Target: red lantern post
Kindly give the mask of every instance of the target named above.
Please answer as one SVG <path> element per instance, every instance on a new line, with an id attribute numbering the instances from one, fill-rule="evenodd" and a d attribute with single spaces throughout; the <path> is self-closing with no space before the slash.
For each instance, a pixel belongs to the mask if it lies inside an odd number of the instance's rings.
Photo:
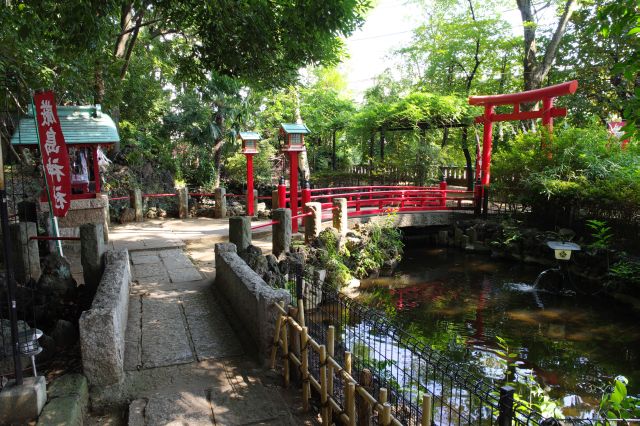
<path id="1" fill-rule="evenodd" d="M 299 212 L 298 205 L 298 154 L 305 150 L 304 141 L 304 135 L 309 134 L 310 130 L 303 124 L 286 124 L 282 123 L 280 130 L 280 135 L 284 137 L 284 143 L 282 151 L 289 153 L 290 167 L 290 201 L 292 216 L 296 216 Z M 292 232 L 298 232 L 298 218 L 292 220 Z"/>
<path id="2" fill-rule="evenodd" d="M 247 178 L 246 176 L 247 186 L 246 202 L 247 204 L 247 215 L 252 217 L 255 213 L 254 208 L 254 182 L 253 159 L 253 155 L 258 154 L 257 145 L 260 138 L 259 134 L 255 132 L 240 132 L 239 137 L 242 141 L 242 152 L 246 157 Z"/>

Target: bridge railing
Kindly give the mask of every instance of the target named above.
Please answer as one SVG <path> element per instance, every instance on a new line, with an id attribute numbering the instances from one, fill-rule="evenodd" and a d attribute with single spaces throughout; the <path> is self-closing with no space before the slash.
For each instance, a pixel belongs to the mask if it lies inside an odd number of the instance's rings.
<path id="1" fill-rule="evenodd" d="M 477 197 L 473 191 L 457 189 L 449 189 L 444 181 L 437 186 L 384 186 L 376 185 L 321 188 L 306 188 L 299 191 L 297 195 L 298 202 L 296 206 L 291 206 L 291 198 L 284 185 L 278 186 L 278 207 L 291 207 L 294 220 L 292 224 L 292 231 L 297 232 L 299 223 L 297 216 L 308 202 L 320 202 L 322 210 L 332 209 L 334 198 L 347 198 L 348 215 L 352 217 L 368 215 L 385 214 L 391 211 L 404 213 L 439 210 L 474 210 Z"/>

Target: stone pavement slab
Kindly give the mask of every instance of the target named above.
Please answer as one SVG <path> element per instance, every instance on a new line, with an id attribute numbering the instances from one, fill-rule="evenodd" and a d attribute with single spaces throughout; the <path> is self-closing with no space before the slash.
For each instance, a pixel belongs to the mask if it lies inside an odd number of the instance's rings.
<path id="1" fill-rule="evenodd" d="M 209 294 L 195 293 L 181 297 L 181 299 L 198 361 L 211 358 L 216 359 L 243 355 L 243 349 L 217 302 Z"/>
<path id="2" fill-rule="evenodd" d="M 203 425 L 214 425 L 214 418 L 210 403 L 205 392 L 187 392 L 183 392 L 153 396 L 149 400 L 145 408 L 145 424 L 150 425 L 173 425 L 177 426 L 188 425 L 198 426 Z"/>
<path id="3" fill-rule="evenodd" d="M 160 258 L 157 253 L 153 252 L 148 252 L 142 251 L 144 252 L 134 252 L 130 253 L 131 260 L 133 265 L 154 264 L 160 264 Z"/>
<path id="4" fill-rule="evenodd" d="M 202 280 L 202 276 L 195 267 L 191 266 L 191 267 L 176 269 L 168 269 L 167 271 L 170 278 L 173 283 L 182 283 L 192 281 L 198 281 Z"/>
<path id="5" fill-rule="evenodd" d="M 227 383 L 211 389 L 210 396 L 216 425 L 236 425 L 265 424 L 296 425 L 290 412 L 280 393 L 272 391 L 264 386 L 259 376 L 252 374 L 252 370 L 246 368 L 248 362 L 235 360 L 225 362 L 225 371 Z"/>
<path id="6" fill-rule="evenodd" d="M 149 368 L 191 362 L 195 361 L 195 357 L 191 349 L 189 338 L 185 330 L 183 319 L 182 309 L 174 295 L 169 292 L 157 291 L 148 296 L 143 296 L 142 301 L 141 354 L 143 368 Z"/>

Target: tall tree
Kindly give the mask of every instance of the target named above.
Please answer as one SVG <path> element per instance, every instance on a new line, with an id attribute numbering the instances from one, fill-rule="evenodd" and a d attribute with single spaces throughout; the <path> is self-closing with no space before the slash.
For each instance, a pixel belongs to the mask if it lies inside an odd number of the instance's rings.
<path id="1" fill-rule="evenodd" d="M 640 80 L 640 51 L 637 47 L 640 42 L 640 9 L 636 0 L 609 1 L 599 9 L 598 14 L 600 31 L 604 37 L 621 37 L 632 46 L 637 46 L 629 54 L 622 58 L 620 63 L 616 65 L 615 70 L 621 73 L 620 77 L 625 79 L 634 86 L 634 90 L 630 97 L 623 103 L 623 118 L 627 120 L 626 132 L 636 137 L 640 136 Z"/>
<path id="2" fill-rule="evenodd" d="M 535 5 L 533 0 L 516 0 L 518 8 L 520 11 L 523 25 L 524 37 L 523 75 L 524 81 L 524 90 L 530 90 L 542 87 L 543 83 L 552 67 L 555 58 L 562 38 L 566 31 L 569 22 L 577 4 L 577 0 L 565 0 L 563 6 L 563 10 L 551 37 L 544 48 L 544 52 L 541 58 L 538 51 L 537 34 L 538 25 L 537 20 L 537 13 L 540 11 L 535 9 Z M 552 2 L 546 2 L 543 7 L 549 7 Z"/>

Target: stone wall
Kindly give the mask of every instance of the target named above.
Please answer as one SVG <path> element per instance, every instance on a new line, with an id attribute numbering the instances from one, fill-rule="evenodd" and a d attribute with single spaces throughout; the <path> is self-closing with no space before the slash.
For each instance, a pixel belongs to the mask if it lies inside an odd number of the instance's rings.
<path id="1" fill-rule="evenodd" d="M 214 291 L 225 299 L 227 306 L 234 315 L 245 333 L 239 333 L 245 344 L 257 349 L 257 353 L 260 361 L 266 363 L 270 355 L 278 312 L 274 304 L 283 301 L 288 305 L 290 298 L 289 293 L 285 290 L 272 288 L 241 259 L 236 252 L 236 246 L 231 243 L 220 243 L 215 245 L 216 277 L 214 284 Z"/>
<path id="2" fill-rule="evenodd" d="M 472 211 L 461 210 L 456 212 L 448 211 L 401 212 L 392 215 L 393 221 L 393 225 L 397 227 L 418 227 L 441 226 L 448 226 L 453 224 L 462 217 L 472 217 L 473 213 Z M 384 214 L 382 215 L 366 215 L 355 217 L 349 217 L 348 222 L 349 228 L 353 228 L 356 223 L 383 222 L 388 221 L 388 215 Z"/>
<path id="3" fill-rule="evenodd" d="M 105 261 L 105 269 L 94 299 L 90 309 L 82 313 L 79 323 L 80 339 L 83 371 L 91 387 L 105 387 L 122 383 L 125 374 L 123 369 L 125 334 L 127 322 L 129 295 L 129 288 L 131 277 L 129 262 L 129 255 L 126 249 L 106 252 Z"/>

